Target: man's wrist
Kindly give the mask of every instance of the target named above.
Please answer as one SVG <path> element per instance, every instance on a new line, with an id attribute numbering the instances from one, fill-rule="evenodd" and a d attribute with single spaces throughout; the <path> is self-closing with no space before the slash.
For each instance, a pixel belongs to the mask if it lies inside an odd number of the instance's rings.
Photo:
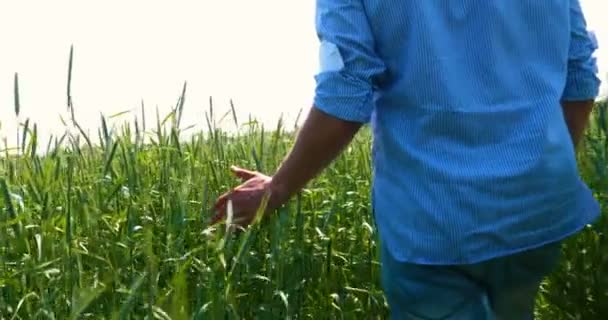
<path id="1" fill-rule="evenodd" d="M 273 176 L 269 182 L 269 190 L 271 194 L 271 198 L 274 206 L 278 207 L 284 204 L 288 201 L 291 196 L 288 186 L 284 183 L 280 181 Z"/>

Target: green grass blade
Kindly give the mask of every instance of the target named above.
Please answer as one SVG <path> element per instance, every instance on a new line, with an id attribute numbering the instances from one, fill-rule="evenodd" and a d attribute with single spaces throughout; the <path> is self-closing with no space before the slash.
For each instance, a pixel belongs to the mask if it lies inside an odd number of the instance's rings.
<path id="1" fill-rule="evenodd" d="M 73 58 L 73 45 L 71 45 L 70 48 L 69 59 L 68 66 L 67 87 L 67 105 L 68 111 L 72 111 L 73 106 L 72 102 L 71 89 L 72 76 Z"/>
<path id="2" fill-rule="evenodd" d="M 16 117 L 19 117 L 20 111 L 20 105 L 19 86 L 18 73 L 15 73 L 14 76 L 14 110 Z"/>

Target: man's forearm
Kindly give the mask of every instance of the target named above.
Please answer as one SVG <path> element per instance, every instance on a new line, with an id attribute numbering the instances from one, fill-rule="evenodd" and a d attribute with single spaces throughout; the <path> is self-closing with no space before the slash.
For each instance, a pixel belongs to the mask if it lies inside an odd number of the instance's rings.
<path id="1" fill-rule="evenodd" d="M 313 107 L 298 135 L 294 146 L 275 174 L 272 179 L 272 186 L 273 192 L 277 191 L 284 200 L 297 192 L 333 161 L 350 142 L 361 127 L 362 123 L 344 121 L 324 113 Z"/>
<path id="2" fill-rule="evenodd" d="M 567 101 L 562 102 L 562 108 L 568 129 L 573 142 L 577 147 L 583 136 L 584 132 L 589 120 L 589 116 L 594 104 L 594 100 L 589 100 L 587 101 Z"/>

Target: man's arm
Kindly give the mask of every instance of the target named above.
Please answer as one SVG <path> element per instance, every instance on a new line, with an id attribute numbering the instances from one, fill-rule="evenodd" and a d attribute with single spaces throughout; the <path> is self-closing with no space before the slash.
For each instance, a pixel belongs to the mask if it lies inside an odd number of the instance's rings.
<path id="1" fill-rule="evenodd" d="M 320 53 L 320 70 L 315 77 L 316 84 L 313 107 L 297 137 L 295 145 L 272 177 L 236 167 L 232 168 L 233 173 L 242 180 L 242 184 L 219 197 L 214 207 L 216 214 L 211 221 L 213 225 L 228 213 L 228 205 L 232 204 L 232 219 L 242 225 L 250 224 L 255 217 L 264 196 L 270 191 L 271 196 L 267 205 L 272 208 L 280 206 L 334 160 L 350 141 L 363 124 L 370 120 L 374 110 L 374 95 L 379 78 L 385 75 L 386 69 L 385 63 L 375 51 L 375 40 L 361 0 L 316 0 L 316 24 L 317 34 L 321 42 Z"/>
<path id="2" fill-rule="evenodd" d="M 588 100 L 586 101 L 567 101 L 562 103 L 562 108 L 567 126 L 573 143 L 575 147 L 577 147 L 582 138 L 588 122 L 591 111 L 594 105 L 594 100 Z"/>
<path id="3" fill-rule="evenodd" d="M 320 43 L 320 70 L 315 77 L 316 83 L 314 105 L 297 139 L 294 147 L 273 177 L 272 188 L 291 195 L 295 193 L 335 159 L 364 123 L 370 120 L 373 109 L 373 96 L 378 78 L 383 76 L 386 70 L 385 62 L 375 53 L 375 41 L 361 0 L 317 0 L 316 9 L 316 28 Z"/>
<path id="4" fill-rule="evenodd" d="M 351 141 L 361 127 L 363 123 L 342 120 L 327 114 L 313 107 L 298 135 L 294 146 L 273 177 L 271 184 L 271 190 L 284 200 L 300 190 L 321 171 L 330 164 Z"/>
<path id="5" fill-rule="evenodd" d="M 598 48 L 596 38 L 588 32 L 586 21 L 579 0 L 570 0 L 570 16 L 571 38 L 568 59 L 568 72 L 565 89 L 562 98 L 562 110 L 573 142 L 576 147 L 580 141 L 588 122 L 589 116 L 594 104 L 594 100 L 597 96 L 599 92 L 600 81 L 597 75 L 597 65 L 596 60 L 593 56 L 594 51 Z"/>

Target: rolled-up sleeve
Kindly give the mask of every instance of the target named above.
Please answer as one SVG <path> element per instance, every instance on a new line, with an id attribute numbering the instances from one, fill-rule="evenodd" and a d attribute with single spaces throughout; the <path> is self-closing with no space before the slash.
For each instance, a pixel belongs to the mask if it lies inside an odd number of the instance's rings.
<path id="1" fill-rule="evenodd" d="M 378 78 L 384 74 L 386 69 L 383 60 L 375 53 L 375 41 L 361 0 L 316 0 L 316 28 L 320 43 L 319 57 L 320 63 L 320 70 L 315 76 L 316 83 L 314 105 L 318 109 L 343 120 L 365 123 L 369 121 L 374 107 L 374 101 L 373 97 Z"/>
<path id="2" fill-rule="evenodd" d="M 562 99 L 565 101 L 578 101 L 595 99 L 598 95 L 601 82 L 597 75 L 598 71 L 596 58 L 592 55 L 598 47 L 597 40 L 593 33 L 588 31 L 586 22 L 579 0 L 570 0 L 570 14 L 571 36 L 568 63 L 568 72 L 566 84 Z"/>

